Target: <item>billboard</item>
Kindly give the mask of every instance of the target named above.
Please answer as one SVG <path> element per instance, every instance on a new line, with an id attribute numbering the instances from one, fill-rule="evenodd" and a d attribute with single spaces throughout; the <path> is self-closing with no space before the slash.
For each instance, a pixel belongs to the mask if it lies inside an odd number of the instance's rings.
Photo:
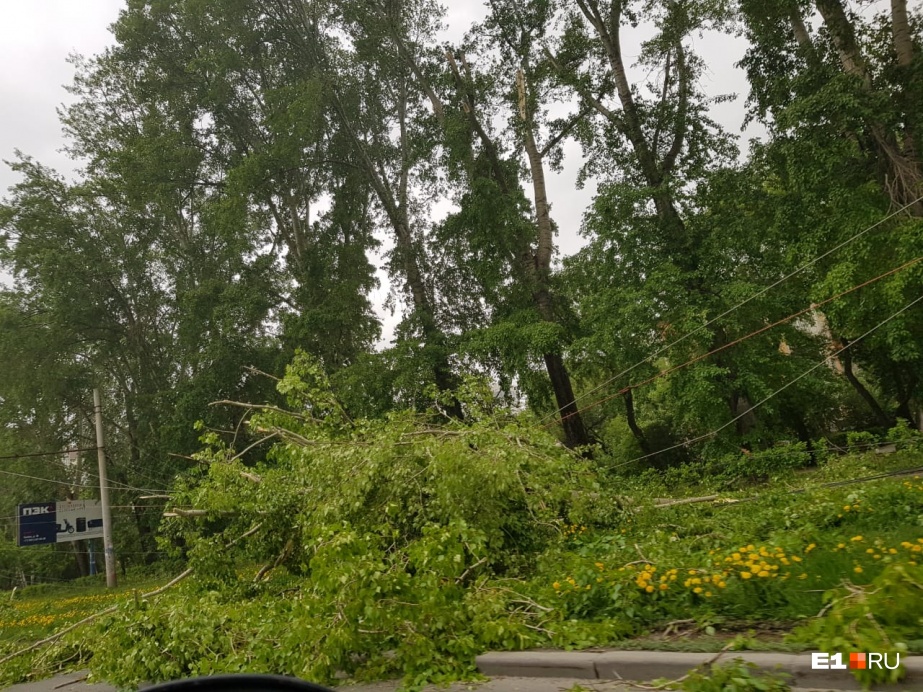
<path id="1" fill-rule="evenodd" d="M 72 500 L 70 501 L 26 504 L 19 505 L 17 538 L 19 546 L 41 545 L 103 537 L 102 509 L 99 500 Z"/>

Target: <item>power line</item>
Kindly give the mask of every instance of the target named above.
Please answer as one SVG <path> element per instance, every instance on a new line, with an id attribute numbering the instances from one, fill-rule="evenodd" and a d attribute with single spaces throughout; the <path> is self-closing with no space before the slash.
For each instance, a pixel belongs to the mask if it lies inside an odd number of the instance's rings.
<path id="1" fill-rule="evenodd" d="M 16 460 L 29 458 L 53 456 L 82 452 L 97 451 L 97 447 L 92 447 L 88 448 L 78 448 L 61 450 L 53 452 L 43 452 L 31 453 L 12 455 L 0 456 L 0 461 L 5 460 Z"/>
<path id="2" fill-rule="evenodd" d="M 923 260 L 923 257 L 917 257 L 909 262 L 841 292 L 818 303 L 813 303 L 808 307 L 787 316 L 773 323 L 764 326 L 748 334 L 693 358 L 683 363 L 661 371 L 643 381 L 632 385 L 628 385 L 611 395 L 607 396 L 592 403 L 582 409 L 546 423 L 543 427 L 549 427 L 580 413 L 590 410 L 601 404 L 654 381 L 659 378 L 680 370 L 715 354 L 739 344 L 751 338 L 798 317 L 862 288 L 905 269 Z"/>
<path id="3" fill-rule="evenodd" d="M 38 477 L 4 470 L 0 470 L 0 474 L 7 475 L 40 481 L 53 483 L 70 487 L 90 488 L 95 489 L 100 487 L 97 485 L 90 485 L 70 482 Z M 111 490 L 132 490 L 140 492 L 165 493 L 168 491 L 160 490 L 137 488 L 126 484 L 119 483 L 125 487 L 121 487 L 106 486 Z M 117 483 L 115 480 L 110 483 Z"/>
<path id="4" fill-rule="evenodd" d="M 751 412 L 796 383 L 818 368 L 825 366 L 829 357 L 835 357 L 849 348 L 912 307 L 923 300 L 923 294 L 879 323 L 875 326 L 843 347 L 799 375 L 792 380 L 768 395 L 744 412 L 712 431 L 675 445 L 647 454 L 643 455 L 611 467 L 612 469 L 653 457 L 666 452 L 682 447 L 686 447 L 709 438 L 713 437 Z"/>
<path id="5" fill-rule="evenodd" d="M 565 409 L 599 390 L 614 381 L 633 371 L 640 366 L 653 360 L 658 356 L 732 313 L 833 253 L 851 243 L 923 200 L 923 196 L 920 197 L 895 211 L 819 256 L 804 264 L 775 282 L 757 292 L 673 342 L 662 347 L 649 356 L 610 378 L 588 391 L 576 397 L 568 403 L 542 418 L 540 423 L 559 414 Z"/>
<path id="6" fill-rule="evenodd" d="M 114 509 L 133 510 L 139 510 L 143 513 L 147 513 L 164 510 L 165 505 L 110 505 L 110 508 Z M 14 521 L 18 519 L 18 515 L 14 515 L 10 516 L 0 517 L 0 521 Z M 88 498 L 79 498 L 75 501 L 85 500 Z"/>
<path id="7" fill-rule="evenodd" d="M 88 448 L 78 448 L 63 450 L 56 452 L 42 452 L 16 455 L 0 456 L 0 461 L 5 460 L 14 460 L 62 455 L 73 452 L 74 453 L 80 452 L 97 451 L 98 447 L 92 447 Z M 140 488 L 118 481 L 109 479 L 110 489 L 120 489 L 112 487 L 121 485 L 125 489 L 146 492 L 150 490 Z M 155 479 L 133 468 L 132 472 L 148 480 L 154 481 Z M 81 469 L 81 472 L 98 479 L 99 475 L 88 469 Z M 90 487 L 77 484 L 74 487 Z M 160 482 L 168 479 L 161 479 L 156 482 Z M 125 468 L 122 464 L 118 464 L 118 466 Z"/>
<path id="8" fill-rule="evenodd" d="M 147 473 L 135 468 L 128 464 L 124 464 L 116 460 L 112 460 L 112 466 L 125 470 L 144 479 L 154 483 L 163 483 L 167 484 L 174 480 L 174 476 L 167 477 L 167 473 L 165 471 L 162 478 L 155 478 Z"/>

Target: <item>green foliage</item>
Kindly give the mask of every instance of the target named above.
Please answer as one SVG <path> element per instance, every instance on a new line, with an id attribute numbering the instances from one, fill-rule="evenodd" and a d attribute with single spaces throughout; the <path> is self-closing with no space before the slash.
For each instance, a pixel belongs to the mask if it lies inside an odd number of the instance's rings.
<path id="1" fill-rule="evenodd" d="M 290 414 L 273 408 L 254 415 L 248 423 L 254 431 L 283 438 L 270 452 L 268 462 L 248 471 L 214 432 L 202 437 L 210 445 L 199 456 L 210 463 L 207 475 L 176 491 L 174 502 L 207 510 L 207 517 L 180 520 L 164 540 L 185 539 L 196 582 L 178 594 L 150 603 L 126 603 L 118 614 L 101 622 L 91 639 L 95 672 L 120 684 L 223 671 L 272 670 L 330 682 L 340 670 L 362 677 L 402 673 L 409 684 L 473 674 L 473 656 L 488 648 L 526 648 L 544 640 L 549 623 L 562 618 L 512 579 L 534 572 L 537 557 L 556 542 L 565 524 L 605 525 L 616 520 L 588 462 L 567 452 L 553 437 L 522 418 L 494 411 L 489 388 L 472 380 L 456 394 L 467 412 L 466 422 L 433 427 L 428 416 L 409 412 L 391 413 L 386 420 L 353 419 L 341 408 L 316 360 L 300 353 L 277 385 L 295 409 Z M 568 645 L 606 642 L 627 631 L 612 622 L 589 630 L 582 624 L 563 625 L 555 640 Z M 236 560 L 275 565 L 268 580 L 252 582 L 235 571 Z M 222 544 L 258 522 L 261 538 L 231 551 Z M 106 653 L 124 650 L 129 642 L 138 642 L 129 655 Z M 197 613 L 194 618 L 175 618 L 177 612 Z"/>
<path id="2" fill-rule="evenodd" d="M 848 447 L 851 452 L 861 453 L 868 450 L 872 447 L 877 444 L 878 440 L 877 436 L 869 432 L 847 432 L 847 443 Z"/>
<path id="3" fill-rule="evenodd" d="M 705 670 L 695 671 L 680 683 L 670 685 L 667 689 L 676 689 L 688 692 L 786 692 L 792 688 L 787 684 L 785 676 L 760 672 L 755 664 L 736 659 L 730 662 L 710 666 Z"/>
<path id="4" fill-rule="evenodd" d="M 775 479 L 789 474 L 793 471 L 808 466 L 812 460 L 807 444 L 800 442 L 774 446 L 768 449 L 727 456 L 707 465 L 709 470 L 727 483 L 759 479 Z"/>
<path id="5" fill-rule="evenodd" d="M 0 457 L 91 445 L 91 388 L 103 393 L 119 552 L 153 562 L 160 551 L 196 569 L 195 582 L 159 601 L 128 600 L 87 639 L 74 635 L 43 662 L 85 661 L 120 683 L 226 670 L 284 671 L 330 681 L 339 670 L 368 678 L 402 672 L 411 684 L 471 674 L 473 655 L 486 648 L 597 646 L 691 614 L 706 629 L 734 619 L 801 620 L 820 608 L 819 594 L 850 577 L 862 587 L 832 604 L 822 636 L 839 638 L 865 601 L 912 594 L 923 513 L 918 478 L 836 488 L 818 485 L 916 464 L 923 439 L 911 426 L 923 400 L 923 313 L 918 305 L 879 325 L 918 297 L 923 274 L 923 206 L 914 201 L 923 178 L 919 17 L 911 17 L 904 46 L 888 12 L 802 17 L 809 3 L 742 1 L 567 3 L 498 1 L 457 47 L 437 41 L 447 5 L 436 1 L 314 3 L 226 0 L 131 1 L 114 26 L 115 45 L 99 57 L 77 61 L 73 103 L 62 113 L 71 154 L 85 166 L 73 183 L 24 155 L 11 165 L 20 180 L 0 207 L 0 270 L 15 280 L 0 296 L 0 383 Z M 712 106 L 729 98 L 704 93 L 708 65 L 694 52 L 701 31 L 744 33 L 751 116 L 767 125 L 769 135 L 742 159 L 734 139 L 712 120 Z M 554 218 L 538 198 L 554 189 L 541 181 L 573 154 L 568 137 L 581 145 L 579 184 L 594 178 L 596 192 L 581 221 L 586 243 L 575 256 L 556 262 Z M 29 461 L 11 459 L 0 495 L 0 516 L 12 516 L 16 502 L 91 493 L 82 470 L 49 456 L 40 475 Z M 10 526 L 0 530 L 0 581 L 61 580 L 78 572 L 59 550 L 14 551 Z M 583 410 L 566 432 L 571 443 L 585 422 L 598 443 L 576 458 L 533 413 L 550 414 L 572 396 Z M 402 310 L 393 345 L 374 347 L 381 326 L 372 304 L 382 270 L 393 286 L 384 307 Z M 775 689 L 739 666 L 688 682 L 695 689 Z M 40 636 L 54 612 L 32 621 L 7 604 L 10 637 Z M 173 516 L 162 521 L 160 505 L 132 508 L 138 496 L 168 492 Z M 724 501 L 665 506 L 657 499 L 713 494 Z M 640 37 L 637 70 L 627 69 L 621 47 Z M 916 636 L 897 613 L 881 630 Z M 896 455 L 866 454 L 881 442 L 896 444 Z M 225 547 L 257 524 L 259 539 Z M 863 646 L 882 634 L 863 623 Z M 15 662 L 12 678 L 29 673 L 29 662 Z"/>
<path id="6" fill-rule="evenodd" d="M 858 586 L 848 583 L 825 594 L 826 607 L 822 616 L 797 630 L 793 636 L 796 641 L 808 642 L 822 651 L 845 652 L 844 657 L 853 651 L 891 654 L 890 663 L 894 662 L 896 654 L 907 655 L 908 642 L 919 638 L 923 612 L 923 567 L 917 564 L 894 564 L 888 566 L 867 586 Z M 894 670 L 874 668 L 852 671 L 857 679 L 865 684 L 900 681 L 907 672 L 902 665 Z"/>

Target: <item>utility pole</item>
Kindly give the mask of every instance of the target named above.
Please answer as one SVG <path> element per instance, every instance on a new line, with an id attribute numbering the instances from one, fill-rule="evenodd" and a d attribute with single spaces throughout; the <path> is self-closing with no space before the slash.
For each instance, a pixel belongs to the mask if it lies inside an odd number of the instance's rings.
<path id="1" fill-rule="evenodd" d="M 104 448 L 103 426 L 100 394 L 98 389 L 93 389 L 96 432 L 100 487 L 100 492 L 103 526 L 103 538 L 107 588 L 113 588 L 117 586 L 117 579 L 115 559 L 115 553 L 112 540 L 111 512 L 109 498 L 109 491 L 106 468 L 106 458 Z"/>

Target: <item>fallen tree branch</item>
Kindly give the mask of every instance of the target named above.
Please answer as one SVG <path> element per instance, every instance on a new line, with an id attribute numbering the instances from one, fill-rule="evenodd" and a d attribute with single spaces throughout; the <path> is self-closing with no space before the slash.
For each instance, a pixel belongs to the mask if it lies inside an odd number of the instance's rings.
<path id="1" fill-rule="evenodd" d="M 224 516 L 231 516 L 239 514 L 236 511 L 226 510 L 214 512 L 210 510 L 194 508 L 188 509 L 174 508 L 165 512 L 164 512 L 162 516 L 167 517 L 182 517 L 186 518 L 204 516 L 211 514 L 218 514 Z"/>
<path id="2" fill-rule="evenodd" d="M 484 557 L 466 569 L 455 581 L 456 584 L 460 584 L 469 573 L 477 567 L 487 561 L 487 557 Z"/>
<path id="3" fill-rule="evenodd" d="M 251 404 L 243 402 L 239 402 L 230 400 L 220 400 L 209 403 L 210 406 L 223 405 L 235 406 L 251 410 L 275 412 L 290 416 L 297 419 L 306 421 L 313 420 L 313 418 L 271 405 L 265 404 Z"/>
<path id="4" fill-rule="evenodd" d="M 645 685 L 624 680 L 621 681 L 632 687 L 648 690 L 662 690 L 670 687 L 687 679 L 691 673 L 688 673 L 674 680 L 667 681 L 657 685 Z M 734 646 L 734 642 L 730 642 L 711 658 L 703 663 L 696 667 L 696 670 L 703 669 L 711 666 L 729 650 Z"/>
<path id="5" fill-rule="evenodd" d="M 275 569 L 290 555 L 294 547 L 294 539 L 289 539 L 283 549 L 273 562 L 268 563 L 261 568 L 255 576 L 253 580 L 254 583 L 261 581 L 266 574 Z"/>
<path id="6" fill-rule="evenodd" d="M 719 499 L 719 495 L 709 495 L 707 496 L 695 497 L 676 500 L 662 499 L 655 500 L 655 507 L 658 508 L 682 505 L 696 503 L 712 501 Z"/>
<path id="7" fill-rule="evenodd" d="M 120 604 L 116 604 L 83 619 L 46 638 L 32 644 L 0 659 L 0 666 L 11 660 L 59 639 L 68 633 L 107 614 L 115 612 Z M 189 576 L 194 570 L 189 568 L 163 586 L 148 593 L 142 594 L 141 598 L 149 598 L 157 596 Z M 261 522 L 249 530 L 224 546 L 225 550 L 229 549 L 242 540 L 254 534 L 263 526 Z"/>
<path id="8" fill-rule="evenodd" d="M 86 681 L 88 678 L 88 674 L 78 678 L 77 679 L 62 683 L 55 686 L 54 689 L 58 689 L 74 684 L 80 683 Z"/>
<path id="9" fill-rule="evenodd" d="M 278 436 L 278 430 L 257 441 L 253 443 L 240 452 L 236 454 L 227 461 L 231 462 L 234 461 L 241 457 L 252 449 L 273 438 Z"/>

